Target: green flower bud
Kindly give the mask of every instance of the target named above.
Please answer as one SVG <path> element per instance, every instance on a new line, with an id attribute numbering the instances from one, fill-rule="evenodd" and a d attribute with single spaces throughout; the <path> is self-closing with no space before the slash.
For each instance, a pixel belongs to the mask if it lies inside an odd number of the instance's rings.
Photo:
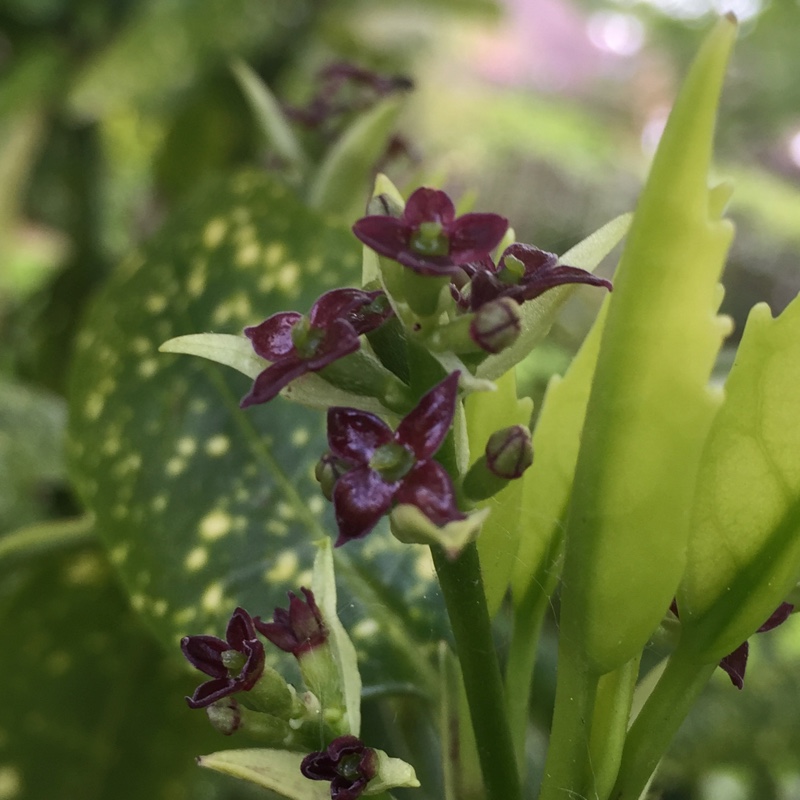
<path id="1" fill-rule="evenodd" d="M 521 317 L 518 303 L 508 298 L 502 297 L 482 306 L 477 310 L 470 326 L 470 335 L 475 343 L 483 350 L 492 354 L 498 353 L 510 346 L 516 341 L 521 332 Z"/>

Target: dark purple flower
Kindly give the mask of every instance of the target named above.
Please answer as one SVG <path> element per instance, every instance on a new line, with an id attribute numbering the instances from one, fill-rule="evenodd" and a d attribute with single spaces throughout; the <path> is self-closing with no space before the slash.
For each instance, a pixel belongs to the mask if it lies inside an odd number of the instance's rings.
<path id="1" fill-rule="evenodd" d="M 496 267 L 489 258 L 466 266 L 465 270 L 471 277 L 469 296 L 460 303 L 474 310 L 499 297 L 507 297 L 519 303 L 536 298 L 545 292 L 560 285 L 580 283 L 612 289 L 612 284 L 608 281 L 582 269 L 558 264 L 558 256 L 526 244 L 514 243 L 505 250 Z"/>
<path id="2" fill-rule="evenodd" d="M 733 685 L 739 689 L 743 688 L 744 679 L 749 652 L 749 642 L 745 641 L 731 653 L 723 658 L 719 665 L 729 676 Z M 793 611 L 793 605 L 783 602 L 762 626 L 755 633 L 766 632 L 775 628 L 787 620 Z"/>
<path id="3" fill-rule="evenodd" d="M 296 312 L 283 312 L 273 315 L 257 326 L 245 328 L 244 334 L 251 340 L 255 353 L 272 363 L 257 376 L 250 391 L 240 402 L 242 408 L 270 401 L 289 383 L 307 373 L 319 371 L 334 361 L 358 350 L 360 346 L 359 336 L 376 328 L 390 316 L 393 311 L 382 291 L 367 292 L 359 289 L 343 288 L 327 292 L 314 303 L 307 318 Z"/>
<path id="4" fill-rule="evenodd" d="M 490 213 L 469 213 L 456 218 L 454 204 L 445 192 L 428 188 L 418 188 L 408 199 L 401 217 L 377 215 L 363 217 L 354 224 L 353 231 L 362 242 L 380 254 L 391 258 L 421 274 L 432 276 L 446 276 L 458 273 L 460 265 L 483 260 L 499 244 L 508 227 L 508 220 L 499 215 Z"/>
<path id="5" fill-rule="evenodd" d="M 186 698 L 189 708 L 207 707 L 216 701 L 240 691 L 248 691 L 253 688 L 263 673 L 265 657 L 264 646 L 257 637 L 252 618 L 243 608 L 237 608 L 233 613 L 227 626 L 225 640 L 209 635 L 186 636 L 181 640 L 183 654 L 192 665 L 212 678 L 199 686 L 191 697 Z"/>
<path id="6" fill-rule="evenodd" d="M 734 686 L 741 690 L 743 686 L 747 662 L 749 654 L 749 644 L 747 640 L 720 661 L 719 665 L 729 676 Z M 768 632 L 786 621 L 792 613 L 794 605 L 784 602 L 779 606 L 762 626 L 757 629 L 756 633 Z M 679 618 L 677 602 L 674 599 L 669 609 Z"/>
<path id="7" fill-rule="evenodd" d="M 359 797 L 369 782 L 376 775 L 378 762 L 377 755 L 373 749 L 366 747 L 362 741 L 353 735 L 346 735 L 334 739 L 324 751 L 311 753 L 302 760 L 300 768 L 302 775 L 312 780 L 331 781 L 331 800 L 354 800 Z"/>
<path id="8" fill-rule="evenodd" d="M 334 510 L 339 530 L 336 546 L 367 535 L 394 503 L 416 505 L 436 526 L 465 517 L 457 508 L 452 480 L 446 470 L 433 459 L 451 427 L 454 416 L 459 372 L 454 372 L 423 396 L 416 407 L 402 420 L 395 433 L 376 415 L 350 408 L 334 407 L 328 411 L 328 440 L 331 453 L 352 467 L 336 481 L 333 493 Z"/>
<path id="9" fill-rule="evenodd" d="M 289 609 L 275 608 L 272 622 L 264 622 L 258 616 L 254 620 L 255 628 L 278 648 L 297 657 L 327 642 L 328 632 L 312 591 L 301 587 L 305 600 L 300 599 L 293 592 L 289 592 Z"/>
<path id="10" fill-rule="evenodd" d="M 413 83 L 408 77 L 400 75 L 381 75 L 372 71 L 347 62 L 337 62 L 324 67 L 318 75 L 319 88 L 317 92 L 305 107 L 284 106 L 284 110 L 290 119 L 310 129 L 326 128 L 331 130 L 346 115 L 369 108 L 382 98 L 399 91 L 409 91 L 414 88 Z"/>

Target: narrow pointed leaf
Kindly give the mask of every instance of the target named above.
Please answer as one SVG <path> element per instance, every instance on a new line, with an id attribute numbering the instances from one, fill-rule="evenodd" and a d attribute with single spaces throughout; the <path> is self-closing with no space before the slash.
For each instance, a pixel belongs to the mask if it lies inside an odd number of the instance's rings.
<path id="1" fill-rule="evenodd" d="M 275 97 L 257 73 L 247 64 L 239 59 L 231 64 L 231 69 L 250 107 L 263 136 L 279 157 L 298 173 L 304 169 L 307 160 L 289 122 Z"/>
<path id="2" fill-rule="evenodd" d="M 395 125 L 402 101 L 397 98 L 388 98 L 380 102 L 353 123 L 341 136 L 327 153 L 312 181 L 308 194 L 308 200 L 311 207 L 321 211 L 335 214 L 348 220 L 354 220 L 363 213 L 372 171 L 385 149 Z"/>
<path id="3" fill-rule="evenodd" d="M 314 564 L 312 587 L 317 602 L 330 633 L 330 645 L 340 670 L 340 685 L 343 691 L 349 730 L 352 735 L 359 736 L 361 720 L 361 680 L 355 647 L 339 619 L 332 547 L 329 538 L 317 542 L 318 551 Z"/>
<path id="4" fill-rule="evenodd" d="M 633 220 L 615 281 L 584 426 L 568 518 L 561 624 L 564 637 L 596 673 L 608 672 L 636 655 L 658 624 L 675 593 L 685 565 L 690 505 L 702 447 L 718 404 L 707 384 L 726 326 L 715 315 L 720 297 L 717 284 L 732 235 L 732 225 L 709 214 L 710 198 L 707 186 L 716 111 L 725 68 L 736 33 L 736 25 L 726 17 L 719 22 L 702 47 L 674 107 Z"/>

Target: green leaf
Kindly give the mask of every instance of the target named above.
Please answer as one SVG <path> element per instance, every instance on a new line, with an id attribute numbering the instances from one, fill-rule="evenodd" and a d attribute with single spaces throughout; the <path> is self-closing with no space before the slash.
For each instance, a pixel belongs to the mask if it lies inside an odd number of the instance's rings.
<path id="1" fill-rule="evenodd" d="M 63 442 L 66 423 L 66 410 L 64 401 L 56 396 L 21 384 L 0 382 L 0 532 L 38 521 L 42 513 L 41 492 L 49 486 L 62 482 L 66 476 L 63 452 Z"/>
<path id="2" fill-rule="evenodd" d="M 232 368 L 254 380 L 268 365 L 268 362 L 256 354 L 249 339 L 241 335 L 202 333 L 175 337 L 160 345 L 159 352 L 168 353 L 178 353 L 198 356 Z"/>
<path id="3" fill-rule="evenodd" d="M 283 309 L 307 310 L 320 293 L 358 277 L 361 247 L 347 230 L 330 224 L 303 206 L 291 192 L 264 174 L 245 172 L 208 185 L 146 247 L 117 270 L 95 300 L 80 336 L 71 374 L 69 458 L 72 476 L 138 612 L 175 656 L 180 636 L 196 633 L 221 633 L 232 610 L 239 604 L 254 614 L 266 614 L 309 579 L 315 540 L 333 534 L 332 514 L 313 477 L 313 465 L 326 447 L 323 415 L 280 399 L 242 412 L 237 403 L 248 387 L 248 379 L 208 362 L 157 352 L 161 342 L 180 335 L 212 330 L 232 335 Z M 376 531 L 368 539 L 337 550 L 337 581 L 346 624 L 368 668 L 367 681 L 413 682 L 431 691 L 436 679 L 419 648 L 447 630 L 429 564 L 417 549 L 402 547 L 384 532 Z"/>
<path id="4" fill-rule="evenodd" d="M 136 6 L 125 26 L 100 54 L 89 60 L 71 90 L 67 101 L 72 112 L 84 117 L 99 118 L 114 108 L 130 104 L 150 107 L 177 95 L 194 82 L 199 74 L 217 66 L 222 67 L 234 55 L 258 48 L 263 52 L 285 35 L 285 25 L 290 24 L 295 11 L 273 0 L 174 0 L 166 3 L 147 3 Z"/>
<path id="5" fill-rule="evenodd" d="M 230 367 L 254 380 L 270 363 L 256 354 L 249 339 L 240 335 L 222 334 L 190 334 L 170 339 L 159 346 L 159 352 L 193 355 Z M 352 407 L 383 415 L 391 414 L 377 399 L 355 394 L 334 386 L 315 374 L 310 373 L 294 381 L 281 391 L 281 396 L 310 408 L 325 409 L 333 405 Z"/>
<path id="6" fill-rule="evenodd" d="M 566 285 L 551 290 L 534 300 L 526 302 L 521 306 L 522 322 L 522 334 L 512 346 L 495 355 L 490 356 L 478 367 L 477 374 L 478 378 L 496 379 L 528 356 L 531 351 L 546 335 L 551 327 L 559 309 L 575 289 L 575 285 Z M 631 223 L 632 214 L 624 214 L 612 220 L 558 258 L 560 263 L 584 269 L 592 272 L 624 237 Z"/>
<path id="7" fill-rule="evenodd" d="M 520 516 L 524 523 L 512 581 L 512 593 L 516 606 L 522 603 L 532 584 L 541 573 L 543 567 L 550 576 L 556 568 L 553 563 L 544 565 L 546 559 L 554 559 L 561 549 L 556 543 L 561 537 L 564 517 L 572 486 L 582 430 L 610 297 L 606 298 L 593 326 L 563 377 L 555 376 L 549 382 L 533 435 L 534 461 L 521 480 L 523 486 Z"/>
<path id="8" fill-rule="evenodd" d="M 494 616 L 500 608 L 516 563 L 522 523 L 521 505 L 524 492 L 522 478 L 511 482 L 495 496 L 478 504 L 479 508 L 491 509 L 491 513 L 483 525 L 477 543 L 485 592 L 490 616 Z M 515 374 L 512 370 L 497 381 L 497 392 L 474 392 L 464 400 L 471 458 L 473 462 L 481 456 L 491 435 L 500 428 L 521 425 L 527 428 L 530 422 L 533 404 L 529 398 L 517 399 Z"/>
<path id="9" fill-rule="evenodd" d="M 304 172 L 307 160 L 304 152 L 277 100 L 258 74 L 243 61 L 237 59 L 231 64 L 231 69 L 251 109 L 260 130 L 267 142 L 298 177 Z"/>
<path id="10" fill-rule="evenodd" d="M 196 797 L 221 798 L 212 781 L 194 768 L 193 756 L 224 741 L 208 724 L 203 713 L 190 711 L 183 700 L 194 684 L 140 626 L 99 546 L 46 556 L 0 576 L 0 617 L 4 636 L 11 645 L 0 650 L 4 684 L 0 723 L 0 796 L 28 800 L 89 800 Z"/>
<path id="11" fill-rule="evenodd" d="M 563 638 L 597 674 L 611 670 L 635 656 L 658 625 L 675 592 L 685 566 L 690 507 L 702 446 L 718 405 L 707 384 L 722 339 L 729 327 L 715 315 L 721 296 L 717 284 L 732 235 L 732 225 L 710 214 L 710 197 L 706 182 L 710 165 L 715 116 L 726 63 L 736 34 L 736 25 L 724 17 L 704 43 L 673 109 L 633 220 L 615 281 L 584 426 L 568 518 L 561 621 Z"/>
<path id="12" fill-rule="evenodd" d="M 328 151 L 311 183 L 308 193 L 309 205 L 313 208 L 336 215 L 350 222 L 363 215 L 372 171 L 384 151 L 395 126 L 402 102 L 401 98 L 393 97 L 380 102 L 353 122 Z"/>
<path id="13" fill-rule="evenodd" d="M 339 619 L 338 612 L 332 544 L 328 538 L 318 541 L 318 552 L 314 562 L 312 589 L 330 634 L 330 646 L 339 671 L 339 683 L 344 697 L 349 731 L 354 736 L 360 735 L 361 719 L 361 680 L 355 647 Z"/>
<path id="14" fill-rule="evenodd" d="M 227 750 L 198 757 L 197 762 L 199 766 L 217 771 L 261 786 L 291 800 L 330 800 L 330 786 L 329 782 L 313 781 L 305 778 L 299 770 L 304 754 L 278 750 L 253 748 L 240 750 Z"/>
<path id="15" fill-rule="evenodd" d="M 13 531 L 0 537 L 0 566 L 4 569 L 48 552 L 69 548 L 86 543 L 94 538 L 94 521 L 90 514 L 79 517 L 61 519 L 29 525 Z"/>
<path id="16" fill-rule="evenodd" d="M 764 303 L 752 309 L 725 390 L 725 401 L 716 417 L 702 456 L 693 506 L 688 563 L 678 598 L 683 632 L 680 643 L 712 663 L 733 650 L 759 627 L 785 599 L 800 578 L 800 434 L 796 423 L 800 393 L 800 299 L 796 298 L 776 320 Z"/>

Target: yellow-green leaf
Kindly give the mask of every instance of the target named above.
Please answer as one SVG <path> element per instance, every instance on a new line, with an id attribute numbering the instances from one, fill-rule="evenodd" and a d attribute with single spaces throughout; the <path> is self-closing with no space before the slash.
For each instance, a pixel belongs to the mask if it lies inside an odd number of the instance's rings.
<path id="1" fill-rule="evenodd" d="M 671 601 L 685 567 L 690 505 L 702 446 L 718 404 L 708 387 L 709 376 L 727 326 L 715 314 L 721 297 L 717 284 L 732 235 L 732 225 L 712 213 L 707 177 L 710 165 L 716 110 L 726 65 L 736 32 L 736 24 L 726 16 L 718 23 L 703 45 L 673 109 L 638 206 L 616 276 L 585 421 L 568 517 L 561 623 L 564 636 L 597 674 L 609 671 L 629 660 L 643 647 Z"/>
<path id="2" fill-rule="evenodd" d="M 711 662 L 727 654 L 754 632 L 786 597 L 800 576 L 800 347 L 800 298 L 796 300 L 775 320 L 766 305 L 758 305 L 751 311 L 738 352 L 725 388 L 726 398 L 713 424 L 701 463 L 693 507 L 688 564 L 679 595 L 679 605 L 684 633 L 681 641 Z"/>

